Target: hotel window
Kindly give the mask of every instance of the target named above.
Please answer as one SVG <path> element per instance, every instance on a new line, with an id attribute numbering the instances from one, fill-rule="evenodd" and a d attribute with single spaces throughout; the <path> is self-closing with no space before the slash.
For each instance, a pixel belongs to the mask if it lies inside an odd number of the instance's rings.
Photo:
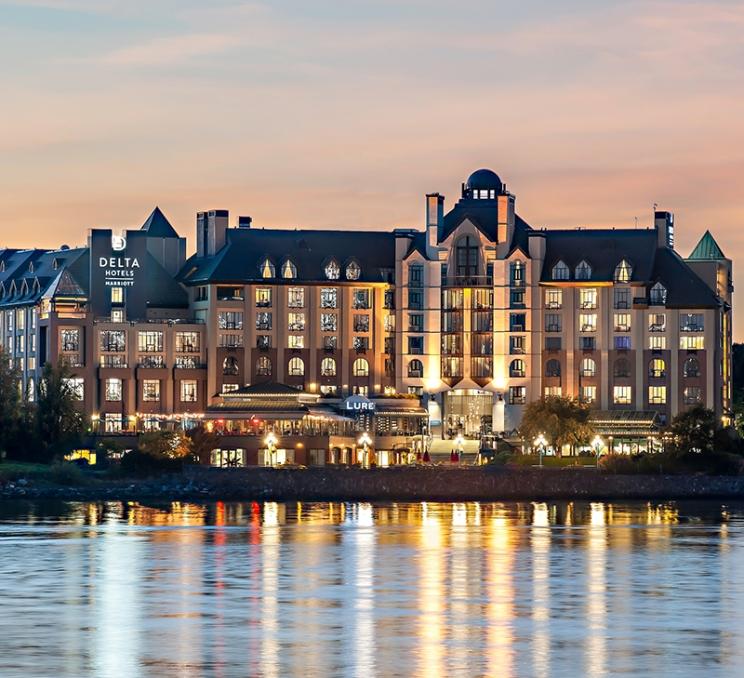
<path id="1" fill-rule="evenodd" d="M 631 313 L 614 313 L 614 332 L 631 332 Z"/>
<path id="2" fill-rule="evenodd" d="M 522 313 L 510 313 L 510 332 L 520 332 L 525 331 L 526 323 L 526 314 Z"/>
<path id="3" fill-rule="evenodd" d="M 239 364 L 237 358 L 234 356 L 227 356 L 223 361 L 223 367 L 222 372 L 224 376 L 237 376 L 239 373 Z"/>
<path id="4" fill-rule="evenodd" d="M 243 346 L 243 334 L 237 334 L 219 333 L 219 347 L 238 347 Z"/>
<path id="5" fill-rule="evenodd" d="M 463 359 L 459 357 L 442 357 L 442 376 L 446 378 L 453 378 L 462 377 L 463 373 Z"/>
<path id="6" fill-rule="evenodd" d="M 515 261 L 510 264 L 510 285 L 514 287 L 520 287 L 524 286 L 525 275 L 525 266 L 523 262 L 519 261 Z"/>
<path id="7" fill-rule="evenodd" d="M 354 362 L 352 368 L 352 373 L 354 377 L 369 377 L 369 364 L 367 360 L 363 358 L 357 358 Z"/>
<path id="8" fill-rule="evenodd" d="M 581 309 L 597 309 L 597 290 L 594 288 L 579 289 L 579 303 Z"/>
<path id="9" fill-rule="evenodd" d="M 442 291 L 442 310 L 462 310 L 464 306 L 464 294 L 462 289 L 447 289 Z"/>
<path id="10" fill-rule="evenodd" d="M 685 405 L 691 405 L 703 402 L 702 401 L 702 389 L 699 387 L 685 387 L 683 390 L 683 400 Z"/>
<path id="11" fill-rule="evenodd" d="M 613 400 L 614 404 L 631 404 L 632 394 L 632 388 L 629 386 L 614 386 L 613 391 Z"/>
<path id="12" fill-rule="evenodd" d="M 305 316 L 304 312 L 288 312 L 288 331 L 295 331 L 300 332 L 305 330 Z"/>
<path id="13" fill-rule="evenodd" d="M 389 314 L 384 317 L 384 331 L 387 333 L 391 333 L 395 332 L 395 314 Z"/>
<path id="14" fill-rule="evenodd" d="M 581 360 L 580 369 L 580 376 L 585 377 L 596 377 L 596 362 L 591 358 L 585 358 Z"/>
<path id="15" fill-rule="evenodd" d="M 462 335 L 441 335 L 441 353 L 447 355 L 462 355 L 463 351 L 462 346 Z"/>
<path id="16" fill-rule="evenodd" d="M 272 306 L 272 289 L 265 287 L 260 287 L 255 289 L 255 303 L 257 307 L 267 308 Z"/>
<path id="17" fill-rule="evenodd" d="M 120 304 L 124 303 L 124 293 L 123 288 L 117 286 L 111 288 L 111 304 Z"/>
<path id="18" fill-rule="evenodd" d="M 632 275 L 632 268 L 630 264 L 627 260 L 623 259 L 617 266 L 615 270 L 614 277 L 614 281 L 625 283 L 630 282 Z"/>
<path id="19" fill-rule="evenodd" d="M 476 239 L 468 235 L 460 238 L 457 243 L 455 249 L 456 272 L 458 277 L 472 278 L 479 275 L 479 248 Z"/>
<path id="20" fill-rule="evenodd" d="M 217 298 L 219 301 L 232 300 L 243 300 L 243 287 L 239 287 L 217 286 Z"/>
<path id="21" fill-rule="evenodd" d="M 357 262 L 353 261 L 347 265 L 345 273 L 347 280 L 358 280 L 361 274 L 361 268 Z"/>
<path id="22" fill-rule="evenodd" d="M 558 309 L 562 308 L 562 301 L 563 291 L 560 289 L 547 289 L 545 292 L 545 302 L 546 308 L 553 309 Z"/>
<path id="23" fill-rule="evenodd" d="M 415 290 L 409 290 L 408 295 L 408 305 L 410 309 L 423 309 L 423 295 L 421 291 Z"/>
<path id="24" fill-rule="evenodd" d="M 294 377 L 299 377 L 304 376 L 305 371 L 305 367 L 304 362 L 300 357 L 294 357 L 289 360 L 288 367 L 288 372 L 289 376 Z"/>
<path id="25" fill-rule="evenodd" d="M 17 343 L 16 352 L 22 355 L 25 351 L 25 335 L 19 335 L 17 338 Z"/>
<path id="26" fill-rule="evenodd" d="M 592 351 L 596 349 L 596 342 L 595 337 L 580 337 L 580 346 L 581 350 L 588 351 Z"/>
<path id="27" fill-rule="evenodd" d="M 16 312 L 16 330 L 25 330 L 25 309 L 19 308 Z"/>
<path id="28" fill-rule="evenodd" d="M 69 329 L 62 329 L 60 333 L 61 337 L 61 350 L 64 352 L 79 352 L 80 348 L 80 330 L 77 328 L 73 328 Z"/>
<path id="29" fill-rule="evenodd" d="M 84 379 L 77 377 L 70 377 L 66 378 L 63 378 L 63 383 L 65 388 L 71 395 L 74 400 L 80 401 L 84 400 Z"/>
<path id="30" fill-rule="evenodd" d="M 591 267 L 586 260 L 582 260 L 576 268 L 575 273 L 575 278 L 578 280 L 589 280 L 591 277 L 592 271 Z"/>
<path id="31" fill-rule="evenodd" d="M 649 349 L 655 351 L 662 350 L 666 349 L 666 336 L 649 336 Z"/>
<path id="32" fill-rule="evenodd" d="M 181 353 L 200 353 L 200 336 L 198 332 L 176 332 L 175 343 L 175 351 Z"/>
<path id="33" fill-rule="evenodd" d="M 395 294 L 393 289 L 387 289 L 384 291 L 383 308 L 387 310 L 391 310 L 395 308 Z"/>
<path id="34" fill-rule="evenodd" d="M 107 378 L 105 381 L 105 400 L 108 402 L 122 402 L 122 380 L 118 378 Z"/>
<path id="35" fill-rule="evenodd" d="M 510 306 L 513 308 L 523 308 L 525 304 L 524 294 L 524 290 L 520 289 L 511 289 L 510 292 Z"/>
<path id="36" fill-rule="evenodd" d="M 596 402 L 596 389 L 597 387 L 593 385 L 587 386 L 582 386 L 581 391 L 581 400 L 585 403 L 590 404 Z"/>
<path id="37" fill-rule="evenodd" d="M 661 283 L 657 283 L 653 285 L 650 291 L 650 303 L 654 305 L 662 305 L 666 304 L 667 296 L 667 291 L 665 287 Z"/>
<path id="38" fill-rule="evenodd" d="M 395 350 L 395 338 L 391 336 L 384 338 L 384 345 L 383 352 L 389 355 L 393 354 Z"/>
<path id="39" fill-rule="evenodd" d="M 336 396 L 339 388 L 335 385 L 327 385 L 323 384 L 325 385 L 320 385 L 320 394 L 328 396 Z"/>
<path id="40" fill-rule="evenodd" d="M 409 332 L 423 332 L 424 318 L 423 314 L 409 314 Z"/>
<path id="41" fill-rule="evenodd" d="M 288 337 L 288 348 L 293 349 L 304 349 L 304 335 L 294 335 L 290 334 Z"/>
<path id="42" fill-rule="evenodd" d="M 370 309 L 370 291 L 367 289 L 353 289 L 352 307 L 355 309 Z"/>
<path id="43" fill-rule="evenodd" d="M 324 350 L 335 350 L 337 347 L 337 336 L 323 336 L 323 346 Z"/>
<path id="44" fill-rule="evenodd" d="M 613 289 L 614 309 L 630 309 L 631 305 L 631 290 L 626 287 L 622 287 Z"/>
<path id="45" fill-rule="evenodd" d="M 266 331 L 272 329 L 272 312 L 258 312 L 256 315 L 256 329 Z"/>
<path id="46" fill-rule="evenodd" d="M 160 381 L 147 379 L 143 381 L 143 400 L 146 402 L 155 402 L 160 400 Z"/>
<path id="47" fill-rule="evenodd" d="M 321 362 L 321 376 L 326 377 L 335 377 L 337 373 L 337 367 L 336 362 L 334 358 L 326 357 Z"/>
<path id="48" fill-rule="evenodd" d="M 525 336 L 511 336 L 509 339 L 510 350 L 510 354 L 525 354 Z"/>
<path id="49" fill-rule="evenodd" d="M 630 377 L 630 368 L 628 360 L 624 358 L 619 358 L 621 359 L 616 360 L 614 364 L 613 374 L 615 378 L 626 378 Z"/>
<path id="50" fill-rule="evenodd" d="M 161 368 L 165 367 L 164 358 L 162 355 L 152 355 L 147 354 L 143 355 L 138 355 L 138 362 L 139 366 L 146 368 Z"/>
<path id="51" fill-rule="evenodd" d="M 544 393 L 545 397 L 560 397 L 562 394 L 562 386 L 549 386 L 544 388 Z"/>
<path id="52" fill-rule="evenodd" d="M 510 386 L 509 389 L 509 404 L 524 404 L 526 401 L 526 387 L 522 386 Z"/>
<path id="53" fill-rule="evenodd" d="M 333 259 L 328 262 L 324 268 L 324 271 L 327 279 L 332 280 L 338 280 L 340 277 L 340 265 Z"/>
<path id="54" fill-rule="evenodd" d="M 288 290 L 288 308 L 304 308 L 305 304 L 305 289 L 302 287 L 289 287 Z"/>
<path id="55" fill-rule="evenodd" d="M 414 359 L 409 362 L 408 369 L 408 378 L 423 378 L 423 363 L 418 359 Z"/>
<path id="56" fill-rule="evenodd" d="M 568 280 L 570 274 L 568 266 L 562 261 L 557 262 L 552 269 L 552 280 Z"/>
<path id="57" fill-rule="evenodd" d="M 222 387 L 222 393 L 228 393 L 237 391 L 240 387 L 239 384 L 223 384 Z"/>
<path id="58" fill-rule="evenodd" d="M 649 332 L 664 332 L 666 329 L 666 315 L 663 313 L 653 313 L 649 314 L 648 321 L 648 326 Z"/>
<path id="59" fill-rule="evenodd" d="M 680 316 L 680 331 L 687 332 L 704 332 L 704 315 L 699 313 L 682 313 Z"/>
<path id="60" fill-rule="evenodd" d="M 337 315 L 334 313 L 321 313 L 320 317 L 321 323 L 321 331 L 326 332 L 333 332 L 337 331 Z"/>
<path id="61" fill-rule="evenodd" d="M 124 352 L 126 349 L 126 335 L 124 330 L 102 330 L 100 333 L 100 350 L 103 352 Z"/>
<path id="62" fill-rule="evenodd" d="M 27 359 L 27 370 L 30 371 L 34 371 L 36 368 L 36 358 L 33 356 L 29 356 Z"/>
<path id="63" fill-rule="evenodd" d="M 545 337 L 545 349 L 548 351 L 560 351 L 562 347 L 562 337 Z"/>
<path id="64" fill-rule="evenodd" d="M 691 356 L 686 359 L 683 365 L 683 373 L 684 377 L 689 378 L 695 378 L 700 376 L 700 371 L 699 362 L 696 357 Z"/>
<path id="65" fill-rule="evenodd" d="M 631 337 L 627 336 L 614 336 L 614 346 L 615 350 L 630 350 L 631 346 Z"/>
<path id="66" fill-rule="evenodd" d="M 219 329 L 228 330 L 238 330 L 243 328 L 243 313 L 238 311 L 220 311 L 218 314 L 218 325 Z"/>
<path id="67" fill-rule="evenodd" d="M 367 397 L 369 394 L 369 385 L 353 385 L 351 390 L 354 395 L 361 395 Z"/>
<path id="68" fill-rule="evenodd" d="M 295 265 L 288 259 L 282 266 L 282 277 L 286 279 L 295 279 L 297 276 L 297 269 Z"/>
<path id="69" fill-rule="evenodd" d="M 547 361 L 545 365 L 545 377 L 558 378 L 561 376 L 561 366 L 559 360 L 552 359 Z"/>
<path id="70" fill-rule="evenodd" d="M 337 288 L 321 288 L 320 299 L 320 308 L 337 308 Z"/>
<path id="71" fill-rule="evenodd" d="M 680 336 L 680 349 L 685 350 L 704 350 L 704 336 L 700 335 L 695 335 L 693 336 Z"/>
<path id="72" fill-rule="evenodd" d="M 180 383 L 180 398 L 181 402 L 191 402 L 189 403 L 197 402 L 197 380 L 182 380 Z M 237 388 L 237 385 L 231 385 Z M 223 386 L 223 391 L 225 390 Z"/>
<path id="73" fill-rule="evenodd" d="M 140 331 L 138 334 L 138 352 L 163 352 L 163 331 Z"/>
<path id="74" fill-rule="evenodd" d="M 29 377 L 27 384 L 26 395 L 28 402 L 35 402 L 36 398 L 36 387 L 35 382 L 33 377 Z"/>
<path id="75" fill-rule="evenodd" d="M 664 359 L 656 358 L 650 361 L 649 366 L 649 377 L 654 378 L 664 378 L 666 375 L 666 368 Z"/>
<path id="76" fill-rule="evenodd" d="M 408 273 L 408 281 L 409 287 L 423 287 L 423 266 L 419 264 L 413 264 L 409 266 Z"/>
<path id="77" fill-rule="evenodd" d="M 525 377 L 526 371 L 525 366 L 525 362 L 521 359 L 516 359 L 511 361 L 509 369 L 509 376 L 511 377 L 518 378 Z"/>
<path id="78" fill-rule="evenodd" d="M 561 316 L 562 315 L 558 314 L 549 313 L 545 315 L 545 332 L 561 332 Z"/>
<path id="79" fill-rule="evenodd" d="M 408 336 L 408 353 L 412 355 L 418 355 L 423 354 L 423 337 L 419 336 Z"/>
<path id="80" fill-rule="evenodd" d="M 648 386 L 648 396 L 650 404 L 666 404 L 666 386 Z"/>
<path id="81" fill-rule="evenodd" d="M 262 278 L 266 279 L 275 277 L 275 267 L 273 263 L 267 258 L 263 260 L 260 266 L 260 274 Z"/>
<path id="82" fill-rule="evenodd" d="M 369 332 L 369 315 L 365 314 L 354 314 L 353 319 L 353 330 L 356 332 Z"/>
<path id="83" fill-rule="evenodd" d="M 358 352 L 366 352 L 369 347 L 369 341 L 367 337 L 354 336 L 352 342 L 354 350 Z"/>
<path id="84" fill-rule="evenodd" d="M 256 362 L 256 376 L 270 376 L 272 372 L 272 364 L 270 359 L 266 356 L 260 356 Z"/>
<path id="85" fill-rule="evenodd" d="M 581 332 L 592 332 L 596 331 L 597 318 L 597 314 L 594 313 L 590 314 L 585 313 L 581 313 L 579 316 L 579 328 Z"/>
<path id="86" fill-rule="evenodd" d="M 124 322 L 124 310 L 114 310 L 112 309 L 110 317 L 111 322 L 116 323 L 120 323 Z"/>
<path id="87" fill-rule="evenodd" d="M 267 349 L 271 348 L 272 342 L 272 337 L 269 335 L 257 335 L 256 340 L 256 347 L 260 349 Z"/>
<path id="88" fill-rule="evenodd" d="M 104 433 L 120 433 L 122 430 L 122 416 L 118 414 L 106 413 L 104 416 Z"/>

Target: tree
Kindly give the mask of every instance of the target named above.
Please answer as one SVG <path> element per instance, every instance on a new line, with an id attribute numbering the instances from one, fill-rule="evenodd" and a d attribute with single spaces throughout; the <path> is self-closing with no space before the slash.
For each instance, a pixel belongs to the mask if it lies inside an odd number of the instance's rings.
<path id="1" fill-rule="evenodd" d="M 187 435 L 191 444 L 191 453 L 195 460 L 202 464 L 208 464 L 210 460 L 210 454 L 212 450 L 218 446 L 218 436 L 213 432 L 208 431 L 205 426 L 199 425 L 188 431 Z"/>
<path id="2" fill-rule="evenodd" d="M 21 427 L 23 409 L 20 388 L 20 371 L 13 365 L 13 361 L 5 353 L 2 347 L 0 347 L 0 453 L 6 453 L 11 456 L 15 456 L 18 437 Z"/>
<path id="3" fill-rule="evenodd" d="M 697 405 L 679 414 L 673 419 L 670 429 L 674 442 L 674 452 L 681 456 L 691 453 L 696 454 L 711 454 L 714 450 L 714 441 L 717 425 L 715 411 L 706 408 L 702 405 Z"/>
<path id="4" fill-rule="evenodd" d="M 531 442 L 541 434 L 544 435 L 550 446 L 557 448 L 567 445 L 571 446 L 588 443 L 594 435 L 594 431 L 589 421 L 589 406 L 574 398 L 561 396 L 546 396 L 530 403 L 526 406 L 519 430 L 523 439 Z"/>
<path id="5" fill-rule="evenodd" d="M 70 380 L 71 372 L 67 366 L 61 364 L 56 367 L 48 363 L 44 367 L 37 388 L 35 416 L 37 443 L 31 455 L 42 461 L 49 461 L 73 448 L 79 442 L 84 429 L 84 418 L 78 407 L 78 401 Z"/>
<path id="6" fill-rule="evenodd" d="M 179 431 L 174 432 L 170 431 L 153 431 L 142 434 L 138 440 L 138 448 L 141 453 L 149 455 L 156 458 L 179 459 L 183 459 L 191 454 L 191 445 L 189 440 L 183 432 Z"/>

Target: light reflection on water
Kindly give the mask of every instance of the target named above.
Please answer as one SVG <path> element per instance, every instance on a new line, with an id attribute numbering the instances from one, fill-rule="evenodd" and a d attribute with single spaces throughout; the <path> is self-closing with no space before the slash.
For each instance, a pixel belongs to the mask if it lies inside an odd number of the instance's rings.
<path id="1" fill-rule="evenodd" d="M 743 581 L 744 506 L 712 504 L 499 503 L 341 504 L 259 503 L 175 504 L 159 507 L 112 504 L 0 504 L 0 676 L 11 676 L 327 676 L 336 675 L 511 676 L 699 675 L 744 675 Z"/>

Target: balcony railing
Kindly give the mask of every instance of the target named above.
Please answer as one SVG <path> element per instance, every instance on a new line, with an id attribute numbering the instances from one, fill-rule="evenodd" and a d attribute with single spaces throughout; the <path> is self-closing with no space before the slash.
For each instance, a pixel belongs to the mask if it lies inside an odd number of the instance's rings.
<path id="1" fill-rule="evenodd" d="M 445 276 L 442 281 L 442 287 L 489 287 L 493 285 L 493 276 L 464 276 L 454 275 L 452 276 Z"/>

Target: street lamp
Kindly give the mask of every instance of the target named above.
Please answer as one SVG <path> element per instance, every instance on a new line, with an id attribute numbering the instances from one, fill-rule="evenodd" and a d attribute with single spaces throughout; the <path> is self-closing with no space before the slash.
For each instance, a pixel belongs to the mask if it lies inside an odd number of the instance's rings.
<path id="1" fill-rule="evenodd" d="M 275 458 L 278 439 L 273 431 L 269 431 L 265 437 L 264 442 L 268 449 L 269 454 L 270 466 L 274 467 L 276 462 Z"/>
<path id="2" fill-rule="evenodd" d="M 541 432 L 534 441 L 534 445 L 538 447 L 539 461 L 539 466 L 542 467 L 543 465 L 543 457 L 545 448 L 547 445 L 547 441 L 544 435 Z"/>
<path id="3" fill-rule="evenodd" d="M 603 446 L 603 442 L 602 438 L 597 434 L 592 441 L 592 447 L 595 449 L 596 463 L 597 468 L 601 454 L 601 450 Z"/>
<path id="4" fill-rule="evenodd" d="M 458 433 L 455 439 L 455 446 L 457 454 L 457 462 L 459 463 L 462 457 L 465 439 L 461 432 Z"/>
<path id="5" fill-rule="evenodd" d="M 365 469 L 368 465 L 368 451 L 371 444 L 372 440 L 368 433 L 369 432 L 364 431 L 360 436 L 358 440 L 358 444 L 363 446 L 363 457 L 362 464 Z"/>

